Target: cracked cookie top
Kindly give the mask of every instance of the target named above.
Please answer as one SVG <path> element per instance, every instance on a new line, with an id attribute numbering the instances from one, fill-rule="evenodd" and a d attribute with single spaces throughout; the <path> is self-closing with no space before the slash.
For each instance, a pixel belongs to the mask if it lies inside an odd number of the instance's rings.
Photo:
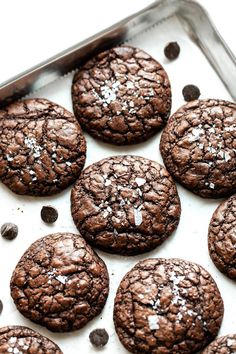
<path id="1" fill-rule="evenodd" d="M 208 238 L 208 246 L 210 255 L 213 261 L 217 267 L 220 271 L 228 276 L 228 277 L 236 280 L 236 194 L 227 200 L 222 202 L 218 207 L 213 214 L 209 227 Z"/>
<path id="2" fill-rule="evenodd" d="M 214 339 L 217 334 L 221 324 L 224 310 L 222 298 L 216 284 L 208 272 L 198 264 L 179 259 L 156 259 L 147 259 L 140 262 L 129 272 L 125 276 L 120 284 L 115 298 L 114 315 L 115 328 L 119 338 L 128 351 L 135 354 L 190 354 L 198 352 Z"/>
<path id="3" fill-rule="evenodd" d="M 0 328 L 0 353 L 5 354 L 10 354 L 8 353 L 17 354 L 28 354 L 26 353 L 35 354 L 63 354 L 59 347 L 56 344 L 46 337 L 31 329 L 23 326 L 8 326 Z"/>
<path id="4" fill-rule="evenodd" d="M 189 189 L 196 194 L 208 198 L 215 198 L 227 196 L 236 192 L 236 104 L 227 101 L 210 99 L 208 100 L 197 100 L 183 106 L 173 114 L 164 130 L 161 138 L 160 149 L 164 162 L 168 170 L 175 179 L 185 187 Z"/>
<path id="5" fill-rule="evenodd" d="M 113 144 L 121 145 L 138 143 L 146 140 L 162 128 L 165 124 L 169 116 L 171 107 L 171 94 L 170 83 L 167 74 L 161 65 L 149 55 L 140 49 L 128 46 L 123 46 L 110 49 L 103 52 L 94 57 L 83 66 L 79 70 L 74 76 L 72 88 L 72 95 L 74 110 L 76 116 L 84 129 L 85 129 L 94 137 Z"/>
<path id="6" fill-rule="evenodd" d="M 220 337 L 213 341 L 202 353 L 203 354 L 235 354 L 236 352 L 236 334 L 231 334 L 233 335 L 228 335 Z"/>
<path id="7" fill-rule="evenodd" d="M 148 251 L 161 244 L 177 227 L 180 216 L 180 202 L 174 182 L 164 167 L 151 160 L 137 156 L 125 155 L 127 156 L 115 156 L 104 159 L 91 165 L 84 170 L 72 190 L 71 199 L 72 216 L 77 227 L 84 238 L 91 244 L 105 251 L 127 255 L 132 255 Z"/>
<path id="8" fill-rule="evenodd" d="M 62 107 L 45 99 L 30 99 L 17 102 L 0 111 L 0 180 L 15 193 L 20 194 L 39 196 L 50 195 L 59 192 L 72 183 L 79 175 L 84 165 L 86 156 L 86 143 L 79 124 L 73 114 L 69 112 Z"/>
<path id="9" fill-rule="evenodd" d="M 48 328 L 49 330 L 57 332 L 65 332 L 80 329 L 89 321 L 101 312 L 105 304 L 108 295 L 109 285 L 109 278 L 105 263 L 98 256 L 84 240 L 81 236 L 68 233 L 59 233 L 46 236 L 38 240 L 31 245 L 21 258 L 14 271 L 11 280 L 11 295 L 18 309 L 23 315 L 31 320 Z"/>

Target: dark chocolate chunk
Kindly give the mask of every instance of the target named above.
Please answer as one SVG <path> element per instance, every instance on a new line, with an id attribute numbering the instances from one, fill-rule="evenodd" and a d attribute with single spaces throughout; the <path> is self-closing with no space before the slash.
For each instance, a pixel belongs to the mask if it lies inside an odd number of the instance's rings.
<path id="1" fill-rule="evenodd" d="M 105 264 L 101 259 L 84 240 L 80 235 L 65 233 L 58 233 L 43 237 L 32 244 L 24 254 L 18 263 L 13 273 L 11 280 L 11 295 L 20 313 L 34 322 L 46 327 L 51 331 L 60 332 L 73 331 L 81 328 L 101 312 L 104 306 L 108 295 L 109 285 L 109 279 L 107 269 Z"/>
<path id="2" fill-rule="evenodd" d="M 1 233 L 2 237 L 8 240 L 12 240 L 17 237 L 18 233 L 18 229 L 17 225 L 16 225 L 12 223 L 4 223 L 1 227 Z"/>
<path id="3" fill-rule="evenodd" d="M 177 190 L 172 178 L 163 166 L 151 160 L 137 156 L 126 155 L 109 157 L 93 164 L 86 168 L 72 190 L 71 199 L 71 208 L 74 221 L 82 236 L 92 245 L 108 252 L 129 255 L 139 254 L 150 250 L 161 244 L 176 228 L 179 221 L 181 208 Z"/>
<path id="4" fill-rule="evenodd" d="M 166 57 L 170 60 L 172 60 L 176 59 L 179 55 L 180 51 L 180 47 L 178 43 L 176 42 L 171 42 L 167 44 L 164 49 L 164 53 Z"/>
<path id="5" fill-rule="evenodd" d="M 79 175 L 84 165 L 86 156 L 86 143 L 80 126 L 73 114 L 62 107 L 45 99 L 30 99 L 16 102 L 0 111 L 0 180 L 14 192 L 18 194 L 39 196 L 50 195 L 60 192 L 74 182 Z"/>
<path id="6" fill-rule="evenodd" d="M 165 165 L 172 176 L 181 184 L 196 194 L 206 198 L 219 198 L 231 195 L 236 192 L 236 153 L 235 144 L 236 122 L 236 104 L 223 100 L 210 99 L 206 100 L 197 100 L 184 105 L 173 114 L 163 132 L 161 138 L 160 149 Z"/>
<path id="7" fill-rule="evenodd" d="M 236 232 L 235 234 L 236 226 L 236 194 L 227 200 L 222 202 L 215 211 L 210 222 L 208 236 L 208 246 L 210 255 L 217 268 L 223 273 L 229 277 L 236 280 Z"/>
<path id="8" fill-rule="evenodd" d="M 100 348 L 106 345 L 109 339 L 109 336 L 106 330 L 104 329 L 94 329 L 89 335 L 90 342 L 96 347 Z"/>
<path id="9" fill-rule="evenodd" d="M 127 273 L 121 282 L 116 295 L 114 309 L 114 320 L 116 331 L 121 342 L 129 352 L 136 354 L 154 354 L 158 353 L 173 354 L 190 354 L 198 352 L 213 340 L 217 334 L 222 322 L 224 307 L 222 298 L 215 282 L 209 273 L 199 265 L 185 260 L 156 258 L 141 261 Z"/>
<path id="10" fill-rule="evenodd" d="M 146 140 L 152 136 L 162 128 L 166 123 L 170 114 L 171 104 L 171 92 L 170 83 L 167 74 L 161 65 L 149 55 L 140 49 L 128 46 L 116 47 L 101 53 L 91 59 L 83 66 L 78 71 L 74 76 L 72 88 L 72 96 L 75 115 L 84 129 L 94 137 L 109 143 L 120 145 L 131 144 L 135 144 Z"/>
<path id="11" fill-rule="evenodd" d="M 53 223 L 57 220 L 58 216 L 58 212 L 54 207 L 50 206 L 43 206 L 41 210 L 41 216 L 42 220 L 46 223 Z"/>
<path id="12" fill-rule="evenodd" d="M 208 346 L 207 347 L 202 353 L 203 354 L 235 354 L 236 352 L 236 334 L 230 334 L 232 335 L 228 335 L 220 337 L 216 339 Z"/>
<path id="13" fill-rule="evenodd" d="M 2 312 L 3 308 L 3 304 L 1 300 L 0 301 L 0 315 Z"/>
<path id="14" fill-rule="evenodd" d="M 8 326 L 0 328 L 0 354 L 8 354 L 10 353 L 15 354 L 63 354 L 59 347 L 51 340 L 48 338 L 29 328 L 21 326 Z"/>
<path id="15" fill-rule="evenodd" d="M 182 93 L 184 98 L 187 102 L 191 101 L 196 100 L 198 99 L 201 93 L 198 87 L 194 85 L 187 85 L 183 88 Z"/>

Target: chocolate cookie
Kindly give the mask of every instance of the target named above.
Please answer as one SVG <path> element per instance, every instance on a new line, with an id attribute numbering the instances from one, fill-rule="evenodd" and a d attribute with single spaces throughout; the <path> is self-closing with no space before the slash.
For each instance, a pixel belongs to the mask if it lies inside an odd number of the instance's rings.
<path id="1" fill-rule="evenodd" d="M 203 354 L 235 354 L 236 352 L 236 334 L 232 335 L 228 335 L 220 337 L 213 341 L 202 353 Z"/>
<path id="2" fill-rule="evenodd" d="M 200 196 L 207 198 L 215 198 L 227 196 L 236 192 L 236 104 L 227 101 L 210 99 L 194 101 L 183 106 L 170 118 L 161 138 L 160 150 L 165 164 L 168 170 L 175 179 L 184 186 Z"/>
<path id="3" fill-rule="evenodd" d="M 217 268 L 223 273 L 227 275 L 228 277 L 236 280 L 236 194 L 227 200 L 221 203 L 218 208 L 214 212 L 209 226 L 208 239 L 208 246 L 210 255 Z"/>
<path id="4" fill-rule="evenodd" d="M 24 254 L 18 263 L 13 273 L 11 280 L 11 295 L 19 311 L 26 317 L 33 321 L 46 327 L 51 331 L 64 332 L 79 329 L 101 312 L 104 306 L 108 295 L 109 285 L 109 279 L 106 266 L 104 263 L 84 240 L 81 236 L 67 233 L 59 233 L 46 236 L 33 243 Z"/>
<path id="5" fill-rule="evenodd" d="M 128 46 L 122 46 L 113 48 L 99 54 L 87 62 L 74 76 L 72 88 L 72 95 L 74 111 L 76 116 L 84 129 L 94 137 L 110 143 L 119 145 L 139 143 L 146 140 L 152 136 L 164 126 L 169 116 L 171 107 L 171 94 L 170 83 L 167 74 L 161 65 L 149 55 L 140 49 Z"/>
<path id="6" fill-rule="evenodd" d="M 86 240 L 91 244 L 107 252 L 128 255 L 138 254 L 152 249 L 161 244 L 177 227 L 179 220 L 181 207 L 176 187 L 166 169 L 154 161 L 142 157 L 126 155 L 110 157 L 93 164 L 86 168 L 72 190 L 71 199 L 72 216 L 78 229 Z"/>
<path id="7" fill-rule="evenodd" d="M 29 328 L 21 326 L 7 326 L 0 329 L 0 353 L 3 354 L 10 354 L 8 353 L 17 354 L 63 354 L 59 347 L 56 344 L 46 337 L 40 334 Z"/>
<path id="8" fill-rule="evenodd" d="M 147 259 L 140 262 L 123 278 L 116 294 L 114 309 L 114 320 L 116 331 L 122 343 L 129 352 L 136 354 L 186 354 L 195 353 L 210 343 L 217 334 L 221 324 L 224 310 L 222 298 L 216 284 L 208 272 L 200 266 L 194 263 L 179 259 Z"/>
<path id="9" fill-rule="evenodd" d="M 14 103 L 5 109 L 0 111 L 0 180 L 15 193 L 38 196 L 49 195 L 59 192 L 68 186 L 78 177 L 85 163 L 86 151 L 86 143 L 79 124 L 73 115 L 62 107 L 45 99 L 30 99 Z"/>

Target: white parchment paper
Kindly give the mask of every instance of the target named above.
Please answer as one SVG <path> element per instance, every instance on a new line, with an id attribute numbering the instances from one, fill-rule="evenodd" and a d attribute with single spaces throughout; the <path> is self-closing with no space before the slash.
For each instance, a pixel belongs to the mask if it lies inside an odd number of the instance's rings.
<path id="1" fill-rule="evenodd" d="M 206 200 L 196 196 L 177 185 L 182 207 L 180 223 L 177 230 L 158 248 L 153 251 L 140 256 L 130 257 L 122 257 L 98 251 L 98 253 L 107 264 L 110 276 L 110 293 L 106 306 L 101 314 L 82 329 L 73 333 L 55 334 L 31 322 L 20 315 L 11 299 L 9 287 L 10 278 L 16 264 L 23 253 L 30 244 L 39 238 L 53 232 L 77 232 L 70 213 L 70 188 L 58 195 L 46 198 L 37 198 L 18 196 L 10 192 L 6 187 L 0 184 L 0 193 L 1 208 L 0 217 L 0 224 L 7 222 L 15 222 L 19 228 L 19 235 L 15 240 L 10 242 L 0 238 L 0 297 L 5 307 L 0 317 L 0 326 L 7 325 L 24 325 L 32 328 L 47 336 L 56 342 L 65 354 L 92 353 L 98 352 L 90 343 L 88 337 L 91 330 L 97 328 L 106 328 L 110 336 L 107 346 L 102 349 L 101 353 L 123 354 L 128 353 L 123 347 L 116 336 L 113 324 L 113 305 L 115 293 L 121 279 L 139 260 L 150 257 L 178 257 L 199 263 L 211 273 L 217 283 L 225 303 L 225 314 L 219 335 L 236 333 L 236 284 L 220 273 L 215 267 L 208 254 L 207 239 L 208 225 L 213 212 L 221 200 Z M 172 113 L 183 104 L 182 89 L 186 84 L 195 84 L 201 89 L 201 98 L 214 98 L 231 99 L 223 85 L 199 49 L 188 37 L 178 20 L 173 17 L 128 42 L 145 50 L 164 65 L 171 81 L 173 97 Z M 160 133 L 144 143 L 129 147 L 118 147 L 102 143 L 86 135 L 88 149 L 87 154 L 86 166 L 108 156 L 120 154 L 131 154 L 140 155 L 163 163 L 160 155 L 159 148 Z M 59 104 L 72 111 L 71 97 L 70 93 L 72 73 L 30 96 L 47 98 Z M 51 204 L 58 209 L 59 217 L 55 225 L 49 226 L 42 222 L 40 216 L 41 206 Z M 163 50 L 165 44 L 170 41 L 178 41 L 181 47 L 181 53 L 177 60 L 170 62 L 164 57 Z"/>

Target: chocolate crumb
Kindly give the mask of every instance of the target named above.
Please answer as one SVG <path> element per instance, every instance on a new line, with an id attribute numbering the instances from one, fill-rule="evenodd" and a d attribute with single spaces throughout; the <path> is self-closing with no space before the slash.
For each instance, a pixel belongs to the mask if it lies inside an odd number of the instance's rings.
<path id="1" fill-rule="evenodd" d="M 18 233 L 18 229 L 17 225 L 16 225 L 12 223 L 4 223 L 1 227 L 1 233 L 2 237 L 8 240 L 12 240 L 16 237 Z"/>
<path id="2" fill-rule="evenodd" d="M 176 59 L 179 55 L 180 51 L 180 47 L 178 43 L 176 42 L 171 42 L 167 44 L 164 49 L 164 53 L 166 57 L 170 60 L 172 60 Z"/>
<path id="3" fill-rule="evenodd" d="M 2 312 L 3 308 L 3 304 L 1 300 L 0 301 L 0 315 Z"/>
<path id="4" fill-rule="evenodd" d="M 198 99 L 201 93 L 198 87 L 194 85 L 186 85 L 183 89 L 182 91 L 184 99 L 188 102 L 191 101 Z"/>
<path id="5" fill-rule="evenodd" d="M 50 206 L 43 206 L 41 210 L 41 216 L 42 220 L 46 223 L 53 223 L 57 220 L 58 216 L 58 212 L 54 207 Z"/>
<path id="6" fill-rule="evenodd" d="M 106 345 L 109 339 L 109 336 L 106 330 L 104 329 L 96 329 L 91 332 L 90 331 L 89 337 L 91 344 L 98 348 L 100 348 Z"/>

